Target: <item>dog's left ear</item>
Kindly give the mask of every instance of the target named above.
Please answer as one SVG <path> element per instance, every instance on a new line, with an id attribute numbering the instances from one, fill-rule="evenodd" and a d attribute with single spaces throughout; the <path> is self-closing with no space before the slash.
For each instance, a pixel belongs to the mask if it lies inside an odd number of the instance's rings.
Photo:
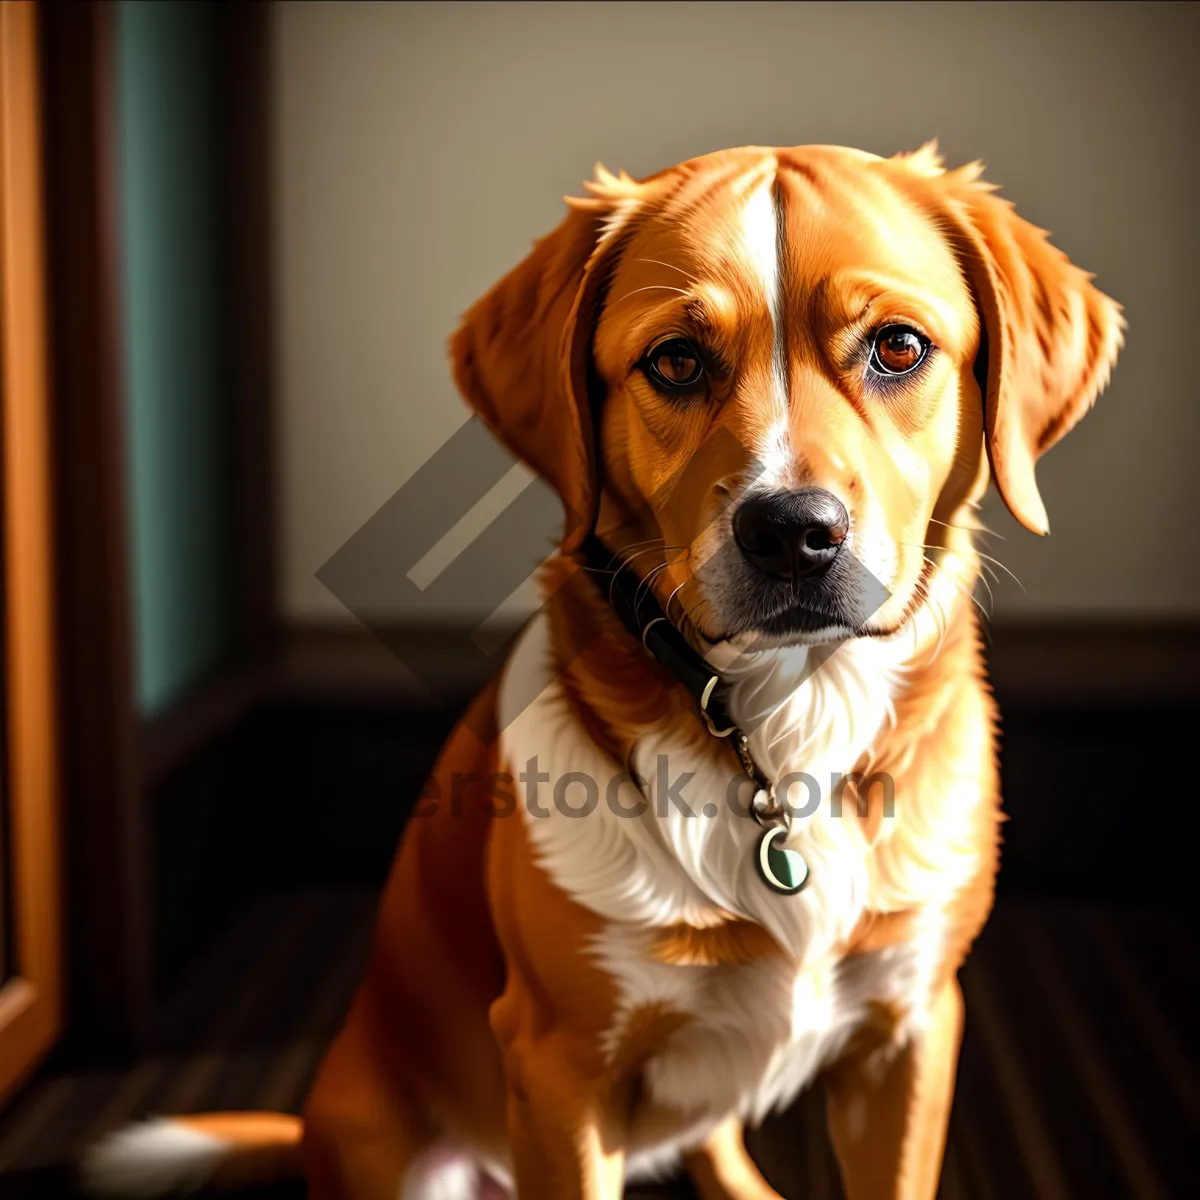
<path id="1" fill-rule="evenodd" d="M 616 229 L 620 202 L 609 198 L 609 193 L 637 186 L 626 176 L 614 177 L 598 167 L 598 183 L 586 185 L 594 195 L 587 198 L 566 197 L 569 213 L 556 229 L 536 243 L 531 253 L 468 311 L 449 343 L 454 375 L 458 389 L 501 441 L 556 489 L 566 509 L 563 552 L 575 550 L 594 523 L 598 502 L 597 467 L 588 383 L 590 343 L 599 295 Z"/>
<path id="2" fill-rule="evenodd" d="M 1079 268 L 1047 240 L 1047 232 L 1018 217 L 1010 203 L 995 195 L 993 187 L 979 179 L 981 165 L 973 164 L 930 180 L 940 193 L 979 307 L 984 329 L 980 364 L 988 450 L 994 481 L 1015 519 L 1039 535 L 1048 532 L 1047 514 L 1035 480 L 1035 461 L 1081 419 L 1106 385 L 1123 339 L 1124 322 L 1119 305 L 1091 284 L 1092 276 Z"/>

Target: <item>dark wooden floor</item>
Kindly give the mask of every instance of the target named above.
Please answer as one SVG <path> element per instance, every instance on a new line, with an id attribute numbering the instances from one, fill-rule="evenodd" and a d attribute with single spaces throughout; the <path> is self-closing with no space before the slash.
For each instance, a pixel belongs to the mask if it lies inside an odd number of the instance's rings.
<path id="1" fill-rule="evenodd" d="M 942 1186 L 944 1200 L 1200 1197 L 1200 944 L 1190 917 L 1173 911 L 1003 900 L 962 975 L 969 1017 Z M 0 1196 L 60 1195 L 69 1188 L 69 1164 L 82 1144 L 133 1117 L 211 1109 L 259 1108 L 298 1111 L 317 1058 L 336 1028 L 363 959 L 375 902 L 370 893 L 338 890 L 277 892 L 250 905 L 215 944 L 180 993 L 162 1054 L 124 1070 L 61 1066 L 49 1070 L 0 1116 Z M 841 1195 L 818 1100 L 807 1097 L 751 1135 L 751 1148 L 767 1175 L 786 1198 L 830 1200 Z M 685 1184 L 673 1181 L 629 1194 L 641 1197 L 691 1196 Z"/>

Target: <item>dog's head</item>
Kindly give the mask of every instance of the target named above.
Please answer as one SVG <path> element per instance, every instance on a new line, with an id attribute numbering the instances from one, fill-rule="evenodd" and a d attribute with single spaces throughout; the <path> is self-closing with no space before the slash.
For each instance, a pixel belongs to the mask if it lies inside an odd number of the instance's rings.
<path id="1" fill-rule="evenodd" d="M 927 593 L 932 556 L 987 486 L 987 464 L 1012 514 L 1034 532 L 1048 529 L 1033 470 L 1037 459 L 1083 415 L 1105 384 L 1121 342 L 1120 309 L 981 179 L 978 164 L 945 172 L 932 147 L 887 160 L 841 147 L 747 148 L 707 155 L 638 182 L 600 170 L 587 199 L 570 199 L 567 219 L 469 312 L 451 344 L 457 383 L 500 439 L 558 489 L 567 510 L 566 551 L 574 550 L 591 527 L 646 575 L 669 610 L 673 595 L 702 637 L 774 643 L 887 633 L 900 627 Z"/>

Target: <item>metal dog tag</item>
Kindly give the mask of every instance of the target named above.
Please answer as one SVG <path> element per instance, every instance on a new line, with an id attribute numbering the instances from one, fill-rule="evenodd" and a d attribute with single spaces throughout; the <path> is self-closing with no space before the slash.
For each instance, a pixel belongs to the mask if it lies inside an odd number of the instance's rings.
<path id="1" fill-rule="evenodd" d="M 760 876 L 768 887 L 781 894 L 793 894 L 800 891 L 809 879 L 809 868 L 804 858 L 798 851 L 776 844 L 787 835 L 787 828 L 781 824 L 765 831 L 758 842 L 756 860 Z"/>

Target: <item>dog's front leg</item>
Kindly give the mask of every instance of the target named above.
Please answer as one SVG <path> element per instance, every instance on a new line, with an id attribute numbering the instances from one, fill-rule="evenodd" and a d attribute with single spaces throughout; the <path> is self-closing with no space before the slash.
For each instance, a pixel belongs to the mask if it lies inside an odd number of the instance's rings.
<path id="1" fill-rule="evenodd" d="M 781 1200 L 780 1196 L 764 1179 L 744 1146 L 742 1121 L 735 1117 L 729 1117 L 714 1129 L 701 1145 L 684 1157 L 684 1163 L 701 1200 Z"/>
<path id="2" fill-rule="evenodd" d="M 595 1085 L 570 1067 L 566 1047 L 557 1046 L 553 1035 L 531 1042 L 518 1038 L 505 1054 L 507 1085 L 507 1124 L 518 1200 L 621 1200 L 623 1181 L 623 1155 L 606 1129 Z"/>
<path id="3" fill-rule="evenodd" d="M 577 1039 L 547 1023 L 547 1014 L 541 1010 L 513 973 L 505 993 L 492 1007 L 491 1024 L 503 1057 L 507 1092 L 507 1128 L 518 1200 L 621 1200 L 623 1185 L 624 1156 L 602 1102 L 599 1072 L 586 1066 L 591 1057 Z"/>
<path id="4" fill-rule="evenodd" d="M 934 998 L 919 1031 L 889 1057 L 878 1049 L 855 1054 L 838 1063 L 826 1075 L 830 1132 L 841 1169 L 847 1200 L 934 1200 L 937 1191 L 954 1086 L 963 1015 L 961 992 L 956 980 L 951 977 Z"/>

